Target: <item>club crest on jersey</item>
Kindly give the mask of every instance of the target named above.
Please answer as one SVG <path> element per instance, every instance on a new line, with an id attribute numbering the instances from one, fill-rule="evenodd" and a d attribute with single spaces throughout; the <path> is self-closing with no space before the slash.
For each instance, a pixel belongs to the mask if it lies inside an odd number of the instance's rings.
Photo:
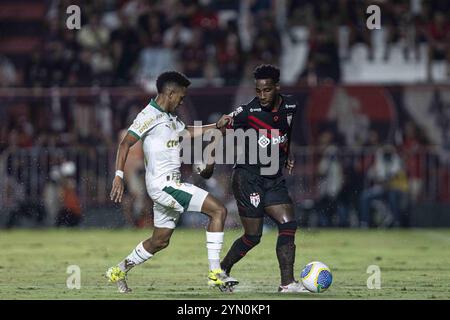
<path id="1" fill-rule="evenodd" d="M 287 122 L 289 126 L 291 126 L 292 118 L 293 118 L 293 114 L 288 114 L 287 117 Z"/>
<path id="2" fill-rule="evenodd" d="M 255 207 L 259 207 L 258 206 L 260 202 L 260 195 L 257 193 L 251 193 L 250 196 L 250 200 L 251 204 Z"/>

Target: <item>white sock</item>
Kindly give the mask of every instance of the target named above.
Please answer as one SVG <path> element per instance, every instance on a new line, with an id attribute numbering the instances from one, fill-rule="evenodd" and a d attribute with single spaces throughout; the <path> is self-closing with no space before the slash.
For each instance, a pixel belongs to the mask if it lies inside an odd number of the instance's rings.
<path id="1" fill-rule="evenodd" d="M 122 271 L 127 272 L 132 268 L 135 266 L 143 263 L 149 259 L 154 255 L 150 253 L 143 247 L 143 242 L 140 242 L 136 247 L 123 261 L 119 263 L 119 267 Z"/>
<path id="2" fill-rule="evenodd" d="M 224 233 L 222 232 L 206 232 L 207 248 L 208 252 L 209 268 L 211 270 L 218 269 L 222 268 L 220 266 L 220 252 L 222 248 Z"/>

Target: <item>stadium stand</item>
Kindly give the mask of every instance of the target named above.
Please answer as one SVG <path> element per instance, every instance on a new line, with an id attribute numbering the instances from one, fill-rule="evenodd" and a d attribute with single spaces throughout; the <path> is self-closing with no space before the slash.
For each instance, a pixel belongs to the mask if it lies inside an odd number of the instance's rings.
<path id="1" fill-rule="evenodd" d="M 432 202 L 450 203 L 450 137 L 449 133 L 450 113 L 450 6 L 447 1 L 429 0 L 375 1 L 382 10 L 381 30 L 368 30 L 365 25 L 366 17 L 365 8 L 373 1 L 324 1 L 302 0 L 209 1 L 185 0 L 155 1 L 133 0 L 85 1 L 50 0 L 46 1 L 5 0 L 0 2 L 0 165 L 2 178 L 8 176 L 23 186 L 28 197 L 39 200 L 43 193 L 53 167 L 59 167 L 67 157 L 76 164 L 76 183 L 82 209 L 86 212 L 110 206 L 107 198 L 118 132 L 129 125 L 130 120 L 155 92 L 155 77 L 165 69 L 178 69 L 192 79 L 192 90 L 186 104 L 195 107 L 192 112 L 181 111 L 185 122 L 206 121 L 211 114 L 228 112 L 254 94 L 251 88 L 251 71 L 258 63 L 272 63 L 281 66 L 282 84 L 288 92 L 296 95 L 304 108 L 296 138 L 299 146 L 297 175 L 291 181 L 300 212 L 306 212 L 308 203 L 317 204 L 321 196 L 319 185 L 323 175 L 317 166 L 327 146 L 336 145 L 347 150 L 338 156 L 346 176 L 353 177 L 360 193 L 370 187 L 371 181 L 358 182 L 359 176 L 372 164 L 376 149 L 364 151 L 360 148 L 394 144 L 402 159 L 410 181 L 416 181 L 410 200 L 425 206 Z M 66 7 L 77 3 L 81 8 L 81 30 L 66 29 Z M 350 218 L 358 217 L 357 199 L 346 199 Z M 1 193 L 0 205 L 9 200 L 7 193 Z M 228 188 L 226 179 L 219 179 L 224 189 Z M 196 180 L 190 168 L 186 168 L 187 175 Z M 229 202 L 229 195 L 225 195 L 224 202 Z"/>

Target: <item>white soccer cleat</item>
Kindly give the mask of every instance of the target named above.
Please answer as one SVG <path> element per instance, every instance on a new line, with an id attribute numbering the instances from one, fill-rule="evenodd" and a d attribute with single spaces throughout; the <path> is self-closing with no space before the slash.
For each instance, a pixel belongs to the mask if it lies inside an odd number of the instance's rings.
<path id="1" fill-rule="evenodd" d="M 296 281 L 284 286 L 280 285 L 278 288 L 278 292 L 285 293 L 311 293 L 310 291 L 306 289 L 300 281 Z"/>
<path id="2" fill-rule="evenodd" d="M 119 280 L 118 282 L 117 280 L 118 291 L 121 293 L 129 293 L 133 291 L 128 287 L 128 286 L 125 280 Z"/>
<path id="3" fill-rule="evenodd" d="M 119 293 L 129 293 L 132 291 L 128 286 L 126 280 L 126 273 L 122 271 L 119 267 L 115 266 L 108 269 L 105 275 L 105 277 L 110 281 L 108 282 L 116 283 L 118 288 Z"/>

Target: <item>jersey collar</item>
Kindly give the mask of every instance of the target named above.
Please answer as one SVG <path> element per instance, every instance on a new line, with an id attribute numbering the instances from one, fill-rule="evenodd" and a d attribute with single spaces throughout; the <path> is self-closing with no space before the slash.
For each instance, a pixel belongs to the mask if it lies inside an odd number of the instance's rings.
<path id="1" fill-rule="evenodd" d="M 160 111 L 161 112 L 169 114 L 169 112 L 163 110 L 157 103 L 154 99 L 151 99 L 151 100 L 149 104 L 153 107 Z"/>

